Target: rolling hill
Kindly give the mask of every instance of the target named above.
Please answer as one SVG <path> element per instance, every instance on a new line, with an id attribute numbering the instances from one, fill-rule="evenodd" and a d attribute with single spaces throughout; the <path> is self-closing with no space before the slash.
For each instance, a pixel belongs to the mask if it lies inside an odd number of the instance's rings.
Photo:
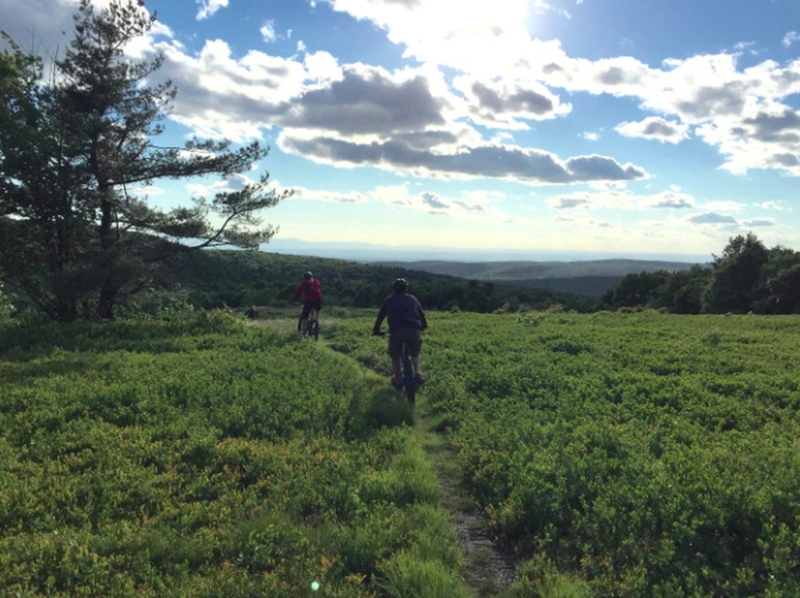
<path id="1" fill-rule="evenodd" d="M 444 261 L 376 262 L 376 266 L 414 269 L 432 273 L 519 287 L 550 290 L 555 292 L 581 294 L 586 296 L 599 297 L 613 289 L 625 275 L 634 273 L 664 271 L 671 272 L 690 269 L 694 264 L 686 262 L 675 262 L 648 260 L 620 259 L 606 259 L 585 261 L 550 261 L 544 262 L 524 261 L 470 262 Z"/>

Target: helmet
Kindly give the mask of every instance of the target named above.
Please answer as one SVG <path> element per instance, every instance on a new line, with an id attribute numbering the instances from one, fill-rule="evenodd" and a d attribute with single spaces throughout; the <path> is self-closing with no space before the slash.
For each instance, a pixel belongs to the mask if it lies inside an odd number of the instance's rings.
<path id="1" fill-rule="evenodd" d="M 395 292 L 403 292 L 407 290 L 409 285 L 408 281 L 403 278 L 397 278 L 392 282 L 392 287 Z"/>
<path id="2" fill-rule="evenodd" d="M 312 273 L 309 271 L 303 275 L 304 280 L 309 281 L 313 278 Z"/>

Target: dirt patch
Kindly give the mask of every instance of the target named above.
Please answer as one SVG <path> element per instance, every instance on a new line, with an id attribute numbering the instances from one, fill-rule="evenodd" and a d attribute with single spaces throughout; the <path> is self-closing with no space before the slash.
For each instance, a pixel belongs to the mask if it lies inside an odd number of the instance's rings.
<path id="1" fill-rule="evenodd" d="M 442 444 L 443 440 L 439 437 L 425 447 L 434 466 L 443 496 L 443 505 L 452 515 L 464 556 L 463 579 L 464 583 L 475 591 L 480 598 L 496 596 L 516 579 L 515 555 L 501 549 L 490 533 L 486 514 L 479 510 L 460 484 L 455 456 L 451 450 Z"/>

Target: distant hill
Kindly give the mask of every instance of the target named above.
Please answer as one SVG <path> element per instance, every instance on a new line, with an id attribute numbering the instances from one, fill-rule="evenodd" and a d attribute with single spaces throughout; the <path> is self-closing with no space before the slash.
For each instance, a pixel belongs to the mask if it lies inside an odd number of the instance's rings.
<path id="1" fill-rule="evenodd" d="M 160 288 L 181 288 L 197 306 L 218 307 L 224 305 L 237 308 L 248 305 L 271 306 L 286 305 L 290 302 L 305 271 L 310 270 L 322 283 L 326 306 L 378 307 L 391 290 L 391 281 L 401 276 L 409 279 L 412 291 L 426 308 L 444 310 L 456 308 L 467 311 L 493 311 L 507 304 L 513 308 L 524 306 L 533 309 L 545 309 L 557 303 L 580 312 L 593 312 L 607 307 L 598 298 L 534 288 L 526 284 L 518 285 L 506 280 L 502 283 L 472 280 L 435 273 L 400 265 L 373 265 L 334 259 L 248 251 L 203 250 L 185 254 L 167 264 L 166 269 L 154 283 Z"/>
<path id="2" fill-rule="evenodd" d="M 553 261 L 572 262 L 623 259 L 630 260 L 701 263 L 708 260 L 708 255 L 676 253 L 619 252 L 579 250 L 478 248 L 458 247 L 445 247 L 414 245 L 385 245 L 372 243 L 307 241 L 293 238 L 285 238 L 278 235 L 260 247 L 261 251 L 290 255 L 319 257 L 350 260 L 364 263 L 429 261 L 434 260 L 450 262 L 549 262 Z"/>
<path id="3" fill-rule="evenodd" d="M 670 272 L 689 269 L 695 264 L 684 262 L 676 262 L 624 259 L 606 259 L 586 261 L 548 261 L 544 262 L 530 261 L 466 262 L 450 261 L 413 261 L 409 262 L 389 261 L 372 262 L 375 266 L 400 267 L 424 271 L 433 273 L 477 280 L 522 280 L 583 277 L 621 277 L 627 274 L 665 270 Z"/>
<path id="4" fill-rule="evenodd" d="M 648 260 L 620 259 L 606 259 L 602 260 L 572 261 L 567 262 L 557 261 L 538 262 L 530 261 L 465 262 L 450 261 L 375 262 L 375 265 L 387 267 L 404 267 L 438 274 L 519 287 L 551 290 L 557 292 L 572 293 L 595 297 L 600 297 L 619 283 L 625 275 L 634 273 L 664 271 L 672 272 L 689 269 L 695 264 L 684 262 L 675 262 Z"/>

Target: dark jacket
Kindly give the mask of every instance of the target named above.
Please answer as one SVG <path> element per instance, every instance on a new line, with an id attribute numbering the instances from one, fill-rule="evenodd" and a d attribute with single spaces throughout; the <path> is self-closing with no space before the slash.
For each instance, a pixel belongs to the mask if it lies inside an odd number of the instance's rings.
<path id="1" fill-rule="evenodd" d="M 396 293 L 387 297 L 383 302 L 377 317 L 374 327 L 375 332 L 379 330 L 384 318 L 388 318 L 389 329 L 390 333 L 406 327 L 422 330 L 427 329 L 427 323 L 425 315 L 420 303 L 415 296 L 403 293 Z"/>

